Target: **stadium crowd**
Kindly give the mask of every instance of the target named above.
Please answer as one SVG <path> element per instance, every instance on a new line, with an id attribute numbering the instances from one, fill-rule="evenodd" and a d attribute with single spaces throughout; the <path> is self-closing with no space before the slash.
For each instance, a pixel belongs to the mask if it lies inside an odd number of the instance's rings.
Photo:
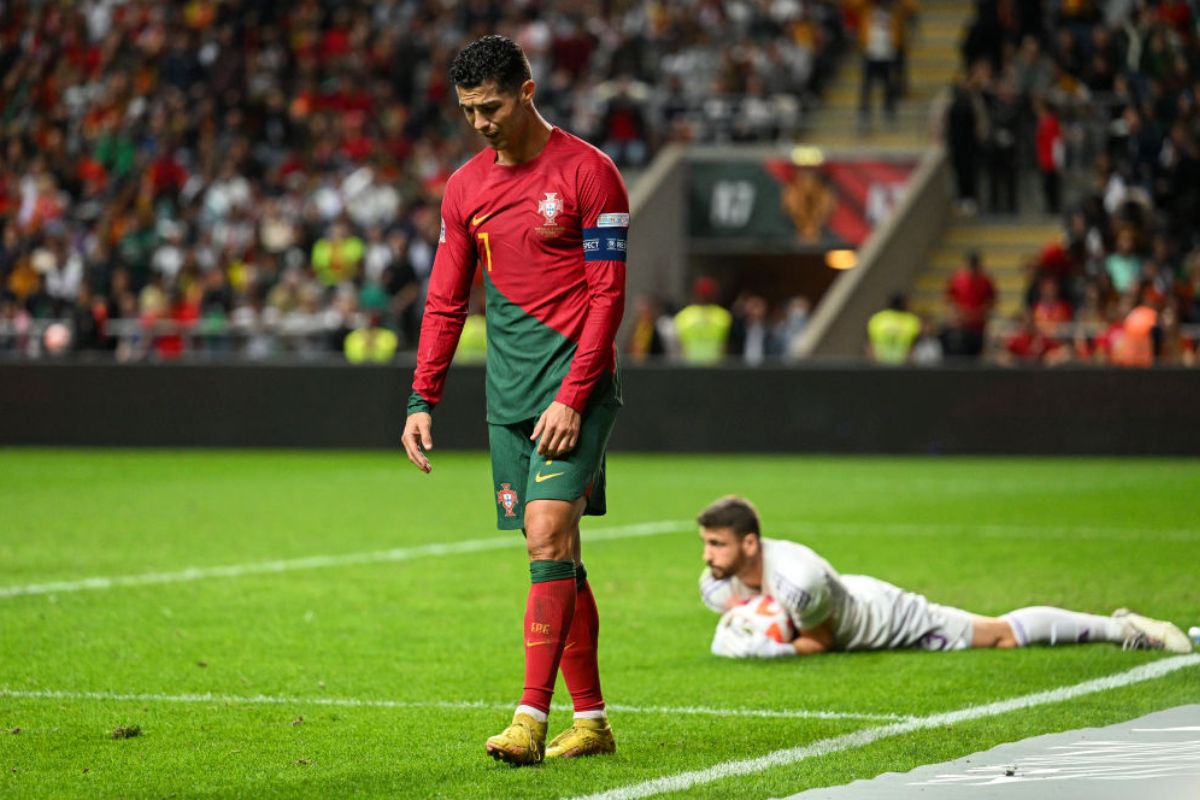
<path id="1" fill-rule="evenodd" d="M 495 2 L 442 3 L 431 0 L 301 0 L 297 2 L 97 0 L 66 3 L 9 0 L 0 24 L 0 351 L 33 353 L 43 346 L 114 352 L 122 359 L 173 358 L 184 352 L 315 355 L 342 350 L 351 331 L 391 330 L 381 347 L 350 348 L 374 359 L 414 345 L 439 228 L 438 209 L 444 181 L 481 145 L 457 115 L 446 64 L 461 42 L 495 30 L 513 37 L 530 55 L 544 115 L 605 149 L 622 166 L 637 168 L 666 140 L 753 140 L 786 134 L 826 76 L 842 28 L 832 0 L 693 0 L 679 3 Z M 50 319 L 71 320 L 51 337 L 40 335 Z"/>
<path id="2" fill-rule="evenodd" d="M 1131 365 L 1196 363 L 1196 343 L 1181 327 L 1200 323 L 1200 18 L 1185 0 L 1141 0 L 1103 3 L 1093 0 L 999 2 L 980 0 L 963 44 L 964 70 L 946 114 L 946 134 L 957 179 L 960 209 L 973 214 L 979 202 L 978 172 L 986 171 L 989 212 L 1017 212 L 1019 175 L 1032 173 L 1040 179 L 1043 211 L 1064 216 L 1064 234 L 1030 260 L 1024 313 L 1019 320 L 994 328 L 1007 331 L 996 348 L 1000 360 L 1019 363 L 1110 362 Z"/>

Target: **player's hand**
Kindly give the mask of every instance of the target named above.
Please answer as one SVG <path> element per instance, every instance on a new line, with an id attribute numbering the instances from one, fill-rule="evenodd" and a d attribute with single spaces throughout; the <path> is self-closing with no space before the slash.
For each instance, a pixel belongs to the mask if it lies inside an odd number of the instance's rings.
<path id="1" fill-rule="evenodd" d="M 409 460 L 417 467 L 426 473 L 430 472 L 432 467 L 424 452 L 434 449 L 431 435 L 432 419 L 430 414 L 426 412 L 417 412 L 408 416 L 402 436 L 402 442 Z"/>
<path id="2" fill-rule="evenodd" d="M 774 658 L 798 655 L 791 642 L 779 642 L 738 623 L 732 616 L 732 612 L 726 612 L 718 624 L 711 645 L 712 655 L 731 658 Z"/>
<path id="3" fill-rule="evenodd" d="M 796 656 L 797 652 L 791 642 L 779 642 L 766 636 L 756 636 L 753 641 L 748 652 L 749 657 L 766 658 L 774 658 Z"/>
<path id="4" fill-rule="evenodd" d="M 542 456 L 554 458 L 566 453 L 576 446 L 581 425 L 580 414 L 565 404 L 555 401 L 539 417 L 530 439 L 538 442 L 537 453 Z"/>

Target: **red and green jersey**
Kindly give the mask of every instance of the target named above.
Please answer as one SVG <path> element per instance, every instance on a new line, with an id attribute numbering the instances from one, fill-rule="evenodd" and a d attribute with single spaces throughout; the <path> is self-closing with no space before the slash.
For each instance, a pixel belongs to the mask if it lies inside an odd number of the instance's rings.
<path id="1" fill-rule="evenodd" d="M 469 296 L 476 269 L 482 270 L 486 296 L 487 358 L 487 418 L 490 423 L 510 424 L 539 416 L 555 399 L 582 413 L 591 402 L 621 403 L 614 342 L 624 309 L 626 236 L 629 222 L 627 194 L 618 171 L 605 154 L 578 138 L 555 127 L 544 150 L 534 159 L 516 166 L 498 166 L 493 150 L 485 149 L 455 172 L 448 182 L 442 204 L 442 232 L 429 283 L 409 412 L 432 409 L 441 399 L 444 381 L 468 313 Z"/>

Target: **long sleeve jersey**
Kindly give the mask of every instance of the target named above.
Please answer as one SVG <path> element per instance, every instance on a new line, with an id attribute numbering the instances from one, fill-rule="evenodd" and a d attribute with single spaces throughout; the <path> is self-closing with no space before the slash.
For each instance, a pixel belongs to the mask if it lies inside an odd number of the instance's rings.
<path id="1" fill-rule="evenodd" d="M 490 423 L 509 424 L 537 417 L 556 399 L 581 413 L 592 403 L 621 404 L 614 340 L 624 311 L 626 238 L 629 221 L 627 193 L 617 169 L 605 154 L 578 138 L 555 127 L 544 150 L 530 161 L 514 166 L 496 165 L 494 152 L 487 148 L 457 170 L 448 182 L 442 205 L 442 230 L 429 284 L 409 412 L 431 410 L 441 399 L 445 377 L 467 316 L 470 291 L 476 269 L 482 270 L 486 297 L 487 359 L 487 418 Z"/>

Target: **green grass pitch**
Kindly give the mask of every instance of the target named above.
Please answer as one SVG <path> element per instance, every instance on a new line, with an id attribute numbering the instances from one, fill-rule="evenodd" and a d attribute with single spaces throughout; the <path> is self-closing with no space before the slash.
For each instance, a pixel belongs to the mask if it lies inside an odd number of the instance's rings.
<path id="1" fill-rule="evenodd" d="M 494 493 L 484 454 L 435 453 L 433 475 L 422 476 L 397 453 L 14 450 L 0 450 L 0 797 L 576 797 L 817 741 L 888 722 L 888 715 L 928 715 L 1075 684 L 1160 659 L 1104 645 L 1002 652 L 838 654 L 784 662 L 737 663 L 712 658 L 707 650 L 716 619 L 697 599 L 700 547 L 689 519 L 720 493 L 743 492 L 760 505 L 768 535 L 793 537 L 814 547 L 842 571 L 873 574 L 946 603 L 993 615 L 1022 605 L 1049 603 L 1104 613 L 1125 604 L 1186 626 L 1200 621 L 1199 461 L 1148 460 L 818 458 L 612 455 L 608 518 L 585 521 L 585 555 L 600 607 L 602 672 L 619 748 L 615 756 L 515 770 L 485 758 L 482 741 L 505 725 L 521 685 L 521 620 L 529 573 L 519 543 L 473 552 L 417 552 L 408 560 L 323 563 L 300 569 L 33 594 L 2 591 L 54 582 L 363 553 L 514 535 L 494 531 Z M 940 761 L 1031 735 L 1124 720 L 1153 710 L 1200 701 L 1200 668 L 1188 667 L 1155 680 L 1018 712 L 881 740 L 867 746 L 690 788 L 687 797 L 768 797 Z M 588 531 L 665 520 L 681 521 L 677 532 L 587 542 Z M 782 718 L 681 713 L 683 707 L 830 712 L 864 717 Z M 564 708 L 551 715 L 552 732 L 570 719 Z M 141 735 L 113 739 L 114 729 L 137 727 Z"/>

